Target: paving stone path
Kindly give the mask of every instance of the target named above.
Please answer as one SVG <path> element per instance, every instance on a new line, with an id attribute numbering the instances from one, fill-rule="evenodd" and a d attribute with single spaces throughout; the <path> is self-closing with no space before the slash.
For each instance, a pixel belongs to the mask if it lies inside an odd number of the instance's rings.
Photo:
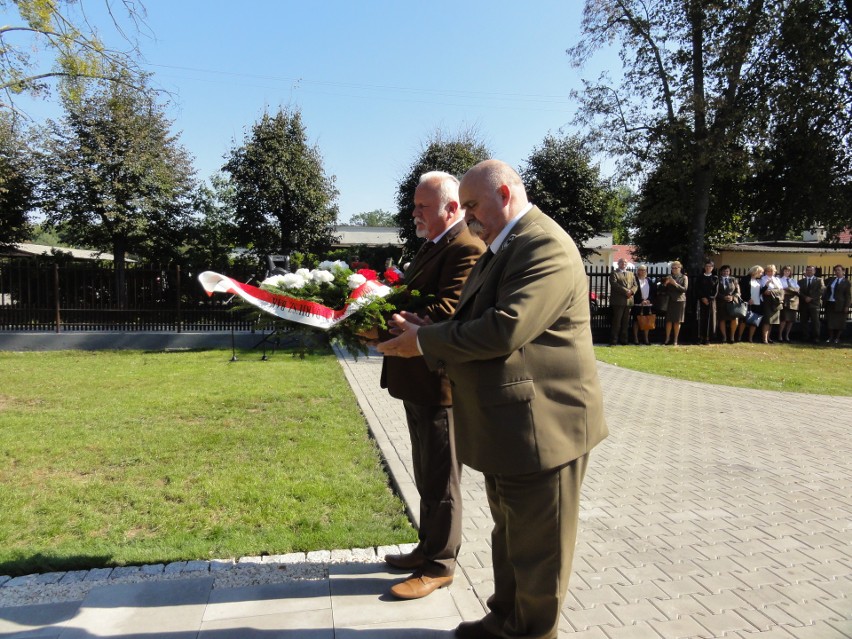
<path id="1" fill-rule="evenodd" d="M 582 520 L 571 586 L 565 607 L 561 634 L 577 639 L 705 638 L 836 639 L 852 637 L 852 399 L 723 387 L 671 379 L 599 364 L 610 437 L 593 452 L 583 491 Z M 410 448 L 401 404 L 379 389 L 380 357 L 343 358 L 341 362 L 406 502 L 416 506 L 417 500 L 410 472 Z M 463 484 L 465 503 L 464 540 L 459 563 L 481 603 L 493 592 L 489 536 L 491 525 L 481 474 L 465 469 Z"/>

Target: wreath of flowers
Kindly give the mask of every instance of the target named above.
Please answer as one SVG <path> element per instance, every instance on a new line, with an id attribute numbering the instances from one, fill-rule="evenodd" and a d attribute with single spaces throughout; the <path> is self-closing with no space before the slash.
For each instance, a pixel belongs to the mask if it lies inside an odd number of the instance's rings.
<path id="1" fill-rule="evenodd" d="M 375 270 L 364 268 L 354 270 L 344 261 L 323 261 L 314 269 L 299 269 L 291 273 L 274 275 L 261 282 L 260 288 L 284 299 L 310 303 L 312 311 L 342 318 L 327 328 L 322 329 L 284 320 L 261 311 L 246 302 L 242 302 L 237 306 L 249 309 L 255 314 L 261 327 L 296 337 L 295 353 L 300 356 L 314 352 L 328 342 L 345 349 L 354 356 L 368 353 L 368 345 L 362 334 L 376 327 L 380 332 L 387 330 L 387 318 L 399 310 L 414 310 L 426 304 L 419 293 L 402 286 L 402 273 L 394 267 L 385 270 L 381 278 Z"/>

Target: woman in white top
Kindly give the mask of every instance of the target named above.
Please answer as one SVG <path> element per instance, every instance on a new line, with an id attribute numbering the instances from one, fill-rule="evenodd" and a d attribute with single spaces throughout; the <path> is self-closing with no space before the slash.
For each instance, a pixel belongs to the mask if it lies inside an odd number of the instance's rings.
<path id="1" fill-rule="evenodd" d="M 764 269 L 760 265 L 755 265 L 749 269 L 748 274 L 744 277 L 740 287 L 742 297 L 748 301 L 750 312 L 759 315 L 762 313 L 761 290 L 761 285 L 760 280 L 764 273 Z M 739 324 L 737 337 L 741 342 L 744 330 L 748 325 L 748 342 L 752 342 L 757 325 L 747 322 L 748 318 Z"/>
<path id="2" fill-rule="evenodd" d="M 762 339 L 764 344 L 768 344 L 773 343 L 769 336 L 772 325 L 780 325 L 780 311 L 784 295 L 780 279 L 776 275 L 777 270 L 774 264 L 768 264 L 764 269 L 764 274 L 760 281 L 761 287 L 760 291 L 761 295 L 763 311 L 763 320 L 761 324 L 762 330 Z"/>
<path id="3" fill-rule="evenodd" d="M 779 278 L 783 292 L 783 301 L 780 313 L 780 322 L 778 332 L 778 341 L 790 343 L 790 333 L 796 320 L 799 306 L 799 286 L 796 279 L 792 277 L 792 268 L 787 265 L 781 267 L 781 277 Z"/>

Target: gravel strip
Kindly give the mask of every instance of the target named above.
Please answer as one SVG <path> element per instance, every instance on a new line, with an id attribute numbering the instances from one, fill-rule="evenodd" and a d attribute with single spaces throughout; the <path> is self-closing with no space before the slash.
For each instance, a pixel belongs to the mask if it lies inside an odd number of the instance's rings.
<path id="1" fill-rule="evenodd" d="M 93 588 L 116 584 L 150 582 L 213 576 L 215 588 L 231 588 L 305 580 L 328 579 L 329 565 L 343 563 L 381 563 L 385 554 L 412 551 L 417 544 L 406 544 L 399 546 L 383 546 L 376 548 L 327 551 L 204 561 L 174 562 L 167 565 L 160 564 L 59 572 L 10 578 L 0 575 L 0 608 L 72 601 L 82 601 Z"/>

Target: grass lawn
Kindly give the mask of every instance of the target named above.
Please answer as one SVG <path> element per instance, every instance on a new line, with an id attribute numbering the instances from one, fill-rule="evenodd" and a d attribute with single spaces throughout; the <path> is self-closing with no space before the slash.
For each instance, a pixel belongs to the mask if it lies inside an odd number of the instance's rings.
<path id="1" fill-rule="evenodd" d="M 265 363 L 252 353 L 231 364 L 229 351 L 151 352 L 129 351 L 97 352 L 0 353 L 0 576 L 35 572 L 381 545 L 417 541 L 400 500 L 392 493 L 377 450 L 337 362 L 332 355 L 310 356 L 301 361 L 281 352 Z"/>
<path id="2" fill-rule="evenodd" d="M 733 345 L 681 346 L 675 348 L 658 346 L 621 346 L 617 347 L 595 346 L 597 360 L 631 369 L 687 380 L 748 388 L 842 396 L 852 396 L 852 349 L 848 345 L 832 346 L 793 344 L 758 344 L 738 343 Z"/>

